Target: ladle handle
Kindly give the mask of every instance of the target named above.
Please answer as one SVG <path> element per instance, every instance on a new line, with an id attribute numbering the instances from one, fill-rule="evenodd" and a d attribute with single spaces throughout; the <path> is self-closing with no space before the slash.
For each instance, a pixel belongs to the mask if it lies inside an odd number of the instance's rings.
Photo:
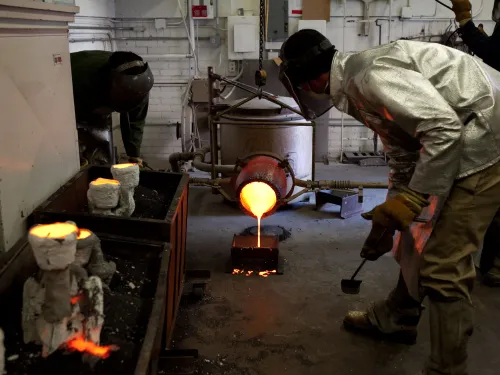
<path id="1" fill-rule="evenodd" d="M 351 280 L 354 280 L 357 275 L 362 268 L 365 264 L 367 260 L 368 259 L 364 259 L 360 265 L 358 267 L 354 273 L 351 278 Z"/>

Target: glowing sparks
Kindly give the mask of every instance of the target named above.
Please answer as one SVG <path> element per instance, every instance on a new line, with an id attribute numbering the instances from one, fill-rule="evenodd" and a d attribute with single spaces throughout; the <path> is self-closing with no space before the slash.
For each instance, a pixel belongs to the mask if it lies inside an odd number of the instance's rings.
<path id="1" fill-rule="evenodd" d="M 259 272 L 259 276 L 266 278 L 271 275 L 274 274 L 278 273 L 277 272 L 276 270 L 272 270 L 268 271 L 265 271 Z"/>
<path id="2" fill-rule="evenodd" d="M 275 192 L 268 183 L 258 181 L 254 181 L 244 186 L 240 194 L 241 205 L 250 212 L 257 217 L 258 223 L 258 236 L 257 247 L 261 247 L 260 238 L 260 223 L 263 215 L 273 209 L 277 202 L 277 197 Z"/>
<path id="3" fill-rule="evenodd" d="M 80 295 L 76 295 L 78 296 L 73 296 L 71 299 L 71 304 L 74 305 L 79 302 L 82 298 L 82 296 Z"/>
<path id="4" fill-rule="evenodd" d="M 240 269 L 233 269 L 232 275 L 243 275 L 243 274 L 247 277 L 248 277 L 255 273 L 257 275 L 266 278 L 271 275 L 273 274 L 277 274 L 277 272 L 276 270 L 272 270 L 256 272 L 252 270 L 245 270 L 247 271 Z"/>
<path id="5" fill-rule="evenodd" d="M 110 356 L 111 352 L 115 351 L 119 348 L 115 346 L 99 346 L 94 343 L 90 341 L 86 341 L 83 337 L 78 337 L 73 339 L 67 343 L 67 347 L 69 350 L 76 351 L 83 353 L 88 353 L 101 358 L 106 358 Z"/>
<path id="6" fill-rule="evenodd" d="M 51 224 L 43 225 L 38 225 L 34 227 L 30 230 L 30 234 L 42 238 L 58 239 L 62 239 L 72 233 L 77 233 L 78 229 L 75 225 L 68 223 L 55 223 Z"/>
<path id="7" fill-rule="evenodd" d="M 95 186 L 104 185 L 118 185 L 120 184 L 119 181 L 111 179 L 99 178 L 91 182 L 91 185 Z"/>

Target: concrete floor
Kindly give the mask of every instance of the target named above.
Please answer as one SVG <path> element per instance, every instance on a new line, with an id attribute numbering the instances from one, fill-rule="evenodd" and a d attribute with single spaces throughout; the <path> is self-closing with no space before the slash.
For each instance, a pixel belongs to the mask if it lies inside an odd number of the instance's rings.
<path id="1" fill-rule="evenodd" d="M 256 224 L 254 220 L 222 202 L 222 197 L 212 195 L 210 189 L 192 188 L 190 192 L 190 211 L 188 231 L 188 268 L 212 270 L 212 278 L 205 298 L 197 304 L 181 307 L 175 343 L 176 348 L 197 348 L 200 354 L 195 373 L 202 374 L 249 375 L 324 375 L 328 374 L 415 375 L 421 370 L 429 350 L 428 318 L 425 312 L 419 331 L 418 344 L 410 347 L 386 342 L 381 342 L 348 333 L 342 327 L 342 320 L 347 310 L 366 307 L 371 301 L 384 298 L 395 284 L 398 274 L 398 266 L 390 256 L 385 256 L 374 263 L 368 263 L 359 276 L 363 281 L 361 293 L 357 296 L 343 295 L 340 289 L 340 279 L 349 277 L 360 261 L 359 251 L 371 225 L 358 216 L 347 220 L 338 218 L 338 208 L 332 205 L 318 212 L 311 205 L 299 204 L 292 210 L 281 211 L 264 220 L 263 224 L 280 225 L 290 230 L 293 236 L 280 244 L 280 252 L 286 259 L 285 275 L 265 278 L 237 276 L 224 273 L 224 267 L 229 255 L 233 234 Z M 476 327 L 470 346 L 470 375 L 498 375 L 500 366 L 499 346 L 500 342 L 500 290 L 493 290 L 478 284 L 475 293 L 475 304 L 477 308 Z M 387 167 L 364 168 L 337 164 L 328 166 L 318 165 L 317 178 L 385 181 L 387 174 Z M 386 191 L 366 190 L 364 208 L 368 210 L 385 199 Z"/>

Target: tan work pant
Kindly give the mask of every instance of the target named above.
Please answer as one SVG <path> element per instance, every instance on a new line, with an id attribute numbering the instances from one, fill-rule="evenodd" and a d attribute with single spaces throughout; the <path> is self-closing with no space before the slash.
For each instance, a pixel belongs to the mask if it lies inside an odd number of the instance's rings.
<path id="1" fill-rule="evenodd" d="M 430 304 L 431 354 L 425 370 L 428 375 L 467 375 L 467 342 L 473 328 L 473 313 L 471 294 L 475 278 L 475 270 L 473 255 L 479 248 L 489 225 L 495 220 L 500 222 L 500 162 L 493 166 L 466 178 L 456 181 L 442 210 L 431 235 L 424 249 L 420 273 L 420 283 L 422 290 L 422 299 L 428 295 Z M 383 332 L 390 333 L 418 324 L 421 310 L 421 301 L 416 301 L 411 297 L 401 276 L 398 285 L 386 301 L 377 304 L 368 312 L 370 320 Z"/>

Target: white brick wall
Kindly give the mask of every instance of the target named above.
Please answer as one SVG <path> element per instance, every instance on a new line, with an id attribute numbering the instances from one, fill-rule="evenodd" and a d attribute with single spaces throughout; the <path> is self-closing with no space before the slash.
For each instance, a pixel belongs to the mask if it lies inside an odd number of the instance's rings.
<path id="1" fill-rule="evenodd" d="M 217 72 L 226 73 L 227 52 L 224 42 L 226 34 L 223 30 L 223 49 L 214 48 L 209 41 L 201 40 L 197 42 L 198 62 L 200 73 L 196 72 L 193 59 L 171 60 L 150 60 L 149 62 L 157 83 L 151 93 L 151 99 L 147 123 L 152 125 L 146 127 L 143 145 L 143 155 L 148 161 L 161 167 L 167 163 L 169 153 L 181 150 L 180 140 L 175 139 L 175 124 L 181 119 L 181 98 L 185 87 L 178 83 L 174 85 L 165 82 L 182 82 L 194 75 L 206 75 L 207 66 L 214 66 Z M 441 34 L 450 24 L 453 14 L 444 8 L 436 5 L 433 0 L 410 1 L 404 0 L 393 0 L 392 40 L 409 36 Z M 358 22 L 363 12 L 363 2 L 347 1 L 348 14 L 345 31 L 344 26 L 342 2 L 332 1 L 332 18 L 327 27 L 327 36 L 338 49 L 348 52 L 359 51 L 379 44 L 379 28 L 372 22 L 369 36 L 360 36 L 361 26 Z M 117 49 L 131 51 L 141 55 L 156 54 L 186 54 L 190 52 L 188 40 L 140 41 L 116 41 Z M 373 133 L 364 127 L 352 126 L 353 120 L 346 116 L 346 127 L 344 131 L 344 150 L 349 151 L 373 151 Z M 186 37 L 185 27 L 170 27 L 160 30 L 155 29 L 153 21 L 114 23 L 118 26 L 145 27 L 145 32 L 118 31 L 113 34 L 117 37 Z M 87 15 L 112 17 L 115 11 L 114 0 L 77 0 L 76 2 Z M 329 157 L 338 158 L 340 154 L 340 113 L 332 110 L 331 117 L 333 124 L 329 131 Z M 258 9 L 258 0 L 220 0 L 222 16 L 235 14 L 237 8 Z M 472 0 L 473 9 L 478 9 L 480 4 L 484 2 L 483 11 L 476 19 L 484 23 L 486 31 L 491 33 L 494 23 L 490 21 L 493 0 Z M 435 13 L 439 19 L 402 21 L 398 18 L 402 6 L 409 6 L 413 8 L 415 17 L 428 17 Z M 388 18 L 388 2 L 374 2 L 370 9 L 371 18 Z M 95 43 L 71 45 L 71 50 L 94 49 L 110 49 L 109 43 Z M 215 29 L 202 26 L 205 21 L 201 21 L 196 31 L 199 38 L 214 35 Z M 382 22 L 382 44 L 388 41 L 388 20 Z M 152 17 L 150 9 L 144 9 L 143 13 L 134 11 L 134 17 Z M 290 34 L 297 30 L 298 19 L 292 18 L 289 25 Z M 79 19 L 78 22 L 90 22 L 95 25 L 106 21 L 91 19 Z M 130 14 L 122 10 L 124 2 L 117 1 L 116 6 L 121 14 Z M 96 38 L 106 37 L 106 32 L 90 32 Z M 180 22 L 178 18 L 167 20 L 167 23 Z M 119 146 L 119 130 L 115 138 Z M 140 9 L 139 3 L 135 3 L 135 9 Z M 178 0 L 162 0 L 174 3 Z M 221 64 L 219 58 L 220 52 L 222 57 Z M 222 27 L 226 24 L 223 18 Z"/>

